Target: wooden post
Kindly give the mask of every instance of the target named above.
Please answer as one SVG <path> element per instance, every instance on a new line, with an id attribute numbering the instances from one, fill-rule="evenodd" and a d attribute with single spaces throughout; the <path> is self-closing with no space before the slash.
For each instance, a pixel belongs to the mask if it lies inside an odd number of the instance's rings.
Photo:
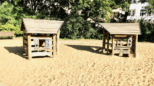
<path id="1" fill-rule="evenodd" d="M 30 61 L 32 57 L 31 54 L 31 36 L 32 35 L 28 34 L 28 58 Z"/>
<path id="2" fill-rule="evenodd" d="M 55 41 L 56 43 L 55 37 L 56 39 L 56 35 L 53 35 L 53 56 L 55 59 L 56 55 L 56 44 Z"/>
<path id="3" fill-rule="evenodd" d="M 135 39 L 135 51 L 134 49 L 135 53 L 135 57 L 137 58 L 138 57 L 137 52 L 137 48 L 138 38 L 138 34 L 136 34 Z"/>
<path id="4" fill-rule="evenodd" d="M 103 51 L 105 48 L 105 29 L 103 29 L 103 44 L 102 49 L 102 53 L 105 53 Z"/>
<path id="5" fill-rule="evenodd" d="M 51 36 L 50 39 L 51 43 L 52 42 L 50 46 L 50 53 L 51 53 L 50 57 L 52 57 L 53 47 L 52 49 L 53 41 L 53 36 Z"/>
<path id="6" fill-rule="evenodd" d="M 112 56 L 114 56 L 114 50 L 115 42 L 114 44 L 115 39 L 114 41 L 114 35 L 112 35 Z"/>
<path id="7" fill-rule="evenodd" d="M 59 54 L 59 41 L 60 33 L 60 29 L 57 34 L 56 39 L 57 40 L 56 43 L 56 54 Z"/>
<path id="8" fill-rule="evenodd" d="M 23 54 L 25 51 L 24 40 L 24 35 L 25 35 L 23 30 Z"/>
<path id="9" fill-rule="evenodd" d="M 107 31 L 107 53 L 109 53 L 109 33 Z"/>

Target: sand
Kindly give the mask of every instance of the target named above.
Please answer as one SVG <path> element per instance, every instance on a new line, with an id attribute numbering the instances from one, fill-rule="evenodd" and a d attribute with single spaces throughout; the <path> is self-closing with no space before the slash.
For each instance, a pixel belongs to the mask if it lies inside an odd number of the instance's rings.
<path id="1" fill-rule="evenodd" d="M 141 43 L 139 41 L 138 50 L 138 58 L 134 58 L 132 55 L 129 57 L 117 56 L 111 57 L 110 55 L 106 55 L 102 54 L 101 48 L 102 46 L 102 41 L 100 40 L 60 40 L 60 44 L 59 46 L 60 52 L 58 53 L 61 53 L 55 57 L 57 58 L 43 57 L 37 57 L 30 60 L 27 59 L 27 56 L 23 55 L 22 39 L 20 38 L 16 38 L 14 39 L 5 39 L 0 40 L 0 86 L 154 86 L 154 44 L 152 43 L 145 43 L 147 42 Z"/>

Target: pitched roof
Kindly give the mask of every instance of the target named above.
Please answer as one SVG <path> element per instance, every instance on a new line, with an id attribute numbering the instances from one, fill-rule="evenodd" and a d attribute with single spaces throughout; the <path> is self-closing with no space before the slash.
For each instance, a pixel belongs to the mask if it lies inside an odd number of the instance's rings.
<path id="1" fill-rule="evenodd" d="M 105 28 L 103 29 L 105 29 L 111 34 L 129 34 L 133 35 L 136 34 L 141 35 L 141 31 L 140 28 L 139 23 L 100 23 L 101 26 Z"/>
<path id="2" fill-rule="evenodd" d="M 22 21 L 21 30 L 22 32 L 25 27 L 26 33 L 44 33 L 53 34 L 57 34 L 57 33 L 61 27 L 64 22 L 64 21 L 49 20 L 37 19 L 25 19 L 25 17 Z"/>

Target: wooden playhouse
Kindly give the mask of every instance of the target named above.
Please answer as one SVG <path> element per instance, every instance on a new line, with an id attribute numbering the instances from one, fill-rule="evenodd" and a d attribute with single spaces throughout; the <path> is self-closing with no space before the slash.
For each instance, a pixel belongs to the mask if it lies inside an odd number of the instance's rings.
<path id="1" fill-rule="evenodd" d="M 127 54 L 129 55 L 130 53 L 134 54 L 135 57 L 137 57 L 137 47 L 138 39 L 138 35 L 141 35 L 141 31 L 139 23 L 100 23 L 100 24 L 103 28 L 103 45 L 102 50 L 104 54 L 105 50 L 107 50 L 106 54 L 107 53 L 111 53 L 112 51 L 112 54 L 110 55 L 114 56 L 114 54 Z M 112 43 L 109 43 L 109 38 L 111 34 L 112 38 Z M 109 48 L 110 44 L 112 49 L 110 50 Z"/>
<path id="2" fill-rule="evenodd" d="M 59 48 L 58 50 L 58 44 L 60 33 L 60 29 L 64 21 L 49 20 L 33 19 L 25 19 L 25 17 L 22 21 L 21 27 L 21 31 L 23 31 L 23 50 L 26 54 L 27 56 L 28 54 L 28 59 L 30 59 L 35 56 L 48 56 L 55 57 L 58 52 Z"/>

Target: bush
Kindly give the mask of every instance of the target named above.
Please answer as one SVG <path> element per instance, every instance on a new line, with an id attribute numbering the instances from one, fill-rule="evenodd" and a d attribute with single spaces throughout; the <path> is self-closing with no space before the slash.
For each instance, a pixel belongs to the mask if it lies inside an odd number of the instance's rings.
<path id="1" fill-rule="evenodd" d="M 145 22 L 144 23 L 142 19 L 140 22 L 141 31 L 141 35 L 139 35 L 139 41 L 145 41 L 154 42 L 154 35 L 153 37 L 154 31 L 154 24 L 149 23 Z"/>

